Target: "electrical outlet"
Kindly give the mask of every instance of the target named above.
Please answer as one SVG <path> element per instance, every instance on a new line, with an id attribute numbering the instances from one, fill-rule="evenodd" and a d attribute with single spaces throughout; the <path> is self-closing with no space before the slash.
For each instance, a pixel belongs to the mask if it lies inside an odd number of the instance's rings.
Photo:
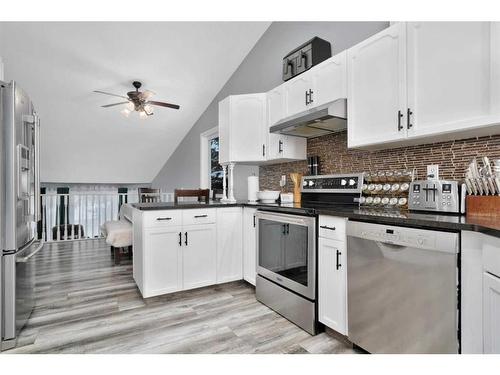
<path id="1" fill-rule="evenodd" d="M 436 180 L 440 179 L 439 178 L 439 166 L 437 165 L 427 165 L 427 179 Z"/>
<path id="2" fill-rule="evenodd" d="M 283 187 L 286 185 L 286 175 L 282 175 L 281 178 L 280 182 L 280 186 Z"/>

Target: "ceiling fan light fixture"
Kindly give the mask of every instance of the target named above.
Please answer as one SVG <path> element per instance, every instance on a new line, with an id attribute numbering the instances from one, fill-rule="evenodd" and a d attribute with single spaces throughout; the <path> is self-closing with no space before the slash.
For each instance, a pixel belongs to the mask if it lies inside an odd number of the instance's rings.
<path id="1" fill-rule="evenodd" d="M 146 112 L 144 111 L 140 111 L 139 113 L 139 117 L 142 119 L 146 119 L 148 116 Z"/>
<path id="2" fill-rule="evenodd" d="M 126 106 L 129 111 L 131 112 L 135 110 L 135 106 L 133 102 L 129 102 Z"/>
<path id="3" fill-rule="evenodd" d="M 131 112 L 128 108 L 124 108 L 121 112 L 125 117 L 129 117 L 129 116 Z"/>

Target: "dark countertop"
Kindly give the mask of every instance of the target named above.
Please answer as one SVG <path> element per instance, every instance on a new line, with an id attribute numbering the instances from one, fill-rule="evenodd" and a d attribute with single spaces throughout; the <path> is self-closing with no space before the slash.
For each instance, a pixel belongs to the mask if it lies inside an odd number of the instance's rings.
<path id="1" fill-rule="evenodd" d="M 172 202 L 164 203 L 140 203 L 132 204 L 133 207 L 140 210 L 157 210 L 232 207 L 245 206 L 286 213 L 307 214 L 317 214 L 344 217 L 354 220 L 369 221 L 382 224 L 424 227 L 429 228 L 447 230 L 464 230 L 480 232 L 500 238 L 500 217 L 485 217 L 458 215 L 451 215 L 428 213 L 418 213 L 403 211 L 388 211 L 372 209 L 360 209 L 356 207 L 340 205 L 309 207 L 294 203 L 288 204 L 283 204 L 275 203 L 271 204 L 256 202 L 239 201 L 235 203 L 209 202 L 209 204 L 201 203 L 180 203 L 176 204 Z"/>

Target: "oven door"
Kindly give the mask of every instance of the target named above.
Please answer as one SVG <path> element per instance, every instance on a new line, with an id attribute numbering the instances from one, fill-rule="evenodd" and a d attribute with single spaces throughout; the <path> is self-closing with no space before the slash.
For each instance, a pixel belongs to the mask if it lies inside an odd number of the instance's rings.
<path id="1" fill-rule="evenodd" d="M 257 273 L 262 276 L 311 300 L 315 299 L 316 239 L 315 217 L 283 214 L 271 212 L 259 211 L 256 213 L 258 246 L 257 257 Z"/>

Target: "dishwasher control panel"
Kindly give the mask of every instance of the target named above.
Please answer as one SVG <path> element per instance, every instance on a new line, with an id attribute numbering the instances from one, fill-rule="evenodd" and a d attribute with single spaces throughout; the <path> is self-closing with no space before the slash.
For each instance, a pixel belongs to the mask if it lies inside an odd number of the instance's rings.
<path id="1" fill-rule="evenodd" d="M 457 181 L 445 180 L 419 180 L 411 182 L 409 190 L 408 207 L 410 210 L 443 212 L 450 213 L 460 213 L 460 197 L 459 184 Z"/>

